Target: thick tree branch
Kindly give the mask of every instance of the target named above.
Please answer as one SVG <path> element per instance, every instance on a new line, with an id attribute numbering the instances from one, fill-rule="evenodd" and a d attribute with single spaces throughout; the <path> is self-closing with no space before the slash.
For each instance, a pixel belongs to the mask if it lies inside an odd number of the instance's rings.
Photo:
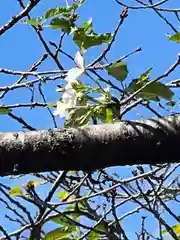
<path id="1" fill-rule="evenodd" d="M 81 170 L 90 171 L 111 166 L 118 166 L 138 164 L 151 164 L 171 162 L 179 162 L 180 157 L 180 115 L 175 115 L 164 118 L 138 121 L 124 121 L 111 124 L 105 124 L 81 128 L 67 128 L 27 132 L 9 133 L 0 133 L 0 176 L 11 175 L 49 171 L 64 170 Z"/>

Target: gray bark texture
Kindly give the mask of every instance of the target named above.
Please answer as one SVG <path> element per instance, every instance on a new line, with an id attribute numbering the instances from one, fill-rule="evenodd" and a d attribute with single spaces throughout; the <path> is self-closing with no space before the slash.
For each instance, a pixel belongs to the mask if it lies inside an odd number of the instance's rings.
<path id="1" fill-rule="evenodd" d="M 123 121 L 112 124 L 107 124 L 97 125 L 81 128 L 66 128 L 25 132 L 0 133 L 0 176 L 23 174 L 49 171 L 66 170 L 78 170 L 91 171 L 107 167 L 140 164 L 153 164 L 171 162 L 179 162 L 180 150 L 180 115 L 174 115 L 168 117 L 138 121 Z"/>

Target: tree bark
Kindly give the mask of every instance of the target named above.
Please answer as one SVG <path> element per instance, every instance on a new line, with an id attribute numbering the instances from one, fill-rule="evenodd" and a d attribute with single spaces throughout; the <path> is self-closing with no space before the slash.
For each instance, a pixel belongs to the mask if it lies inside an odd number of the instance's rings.
<path id="1" fill-rule="evenodd" d="M 140 164 L 153 164 L 171 162 L 179 162 L 180 150 L 180 116 L 174 115 L 169 117 L 138 121 L 127 121 L 117 122 L 113 124 L 107 124 L 97 125 L 81 128 L 65 128 L 27 132 L 7 133 L 0 133 L 0 176 L 32 173 L 49 171 L 66 170 L 80 170 L 89 171 L 112 166 L 118 166 Z"/>

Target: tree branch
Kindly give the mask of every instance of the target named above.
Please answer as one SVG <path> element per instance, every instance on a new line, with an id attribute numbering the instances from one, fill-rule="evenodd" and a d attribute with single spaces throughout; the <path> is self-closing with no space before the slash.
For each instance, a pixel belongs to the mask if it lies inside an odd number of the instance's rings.
<path id="1" fill-rule="evenodd" d="M 102 168 L 113 166 L 118 166 L 140 164 L 153 164 L 171 162 L 179 162 L 180 150 L 179 144 L 180 140 L 180 115 L 174 115 L 167 117 L 147 120 L 135 121 L 127 121 L 117 122 L 113 124 L 105 124 L 79 128 L 66 128 L 46 130 L 26 132 L 8 133 L 0 133 L 0 176 L 12 175 L 50 171 L 65 170 L 80 170 L 91 171 Z"/>

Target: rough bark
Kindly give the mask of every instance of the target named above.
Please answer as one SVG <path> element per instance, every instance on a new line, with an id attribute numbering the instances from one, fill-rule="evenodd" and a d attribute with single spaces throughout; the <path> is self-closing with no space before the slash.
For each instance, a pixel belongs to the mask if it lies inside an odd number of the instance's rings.
<path id="1" fill-rule="evenodd" d="M 0 133 L 0 176 L 11 175 L 60 170 L 82 170 L 89 171 L 112 166 L 118 166 L 138 164 L 151 164 L 171 162 L 179 162 L 180 150 L 180 116 L 174 115 L 166 118 L 137 121 L 124 121 L 111 124 L 105 124 L 75 129 L 71 128 L 65 129 L 66 128 L 59 129 L 45 130 L 28 132 L 6 133 Z"/>

